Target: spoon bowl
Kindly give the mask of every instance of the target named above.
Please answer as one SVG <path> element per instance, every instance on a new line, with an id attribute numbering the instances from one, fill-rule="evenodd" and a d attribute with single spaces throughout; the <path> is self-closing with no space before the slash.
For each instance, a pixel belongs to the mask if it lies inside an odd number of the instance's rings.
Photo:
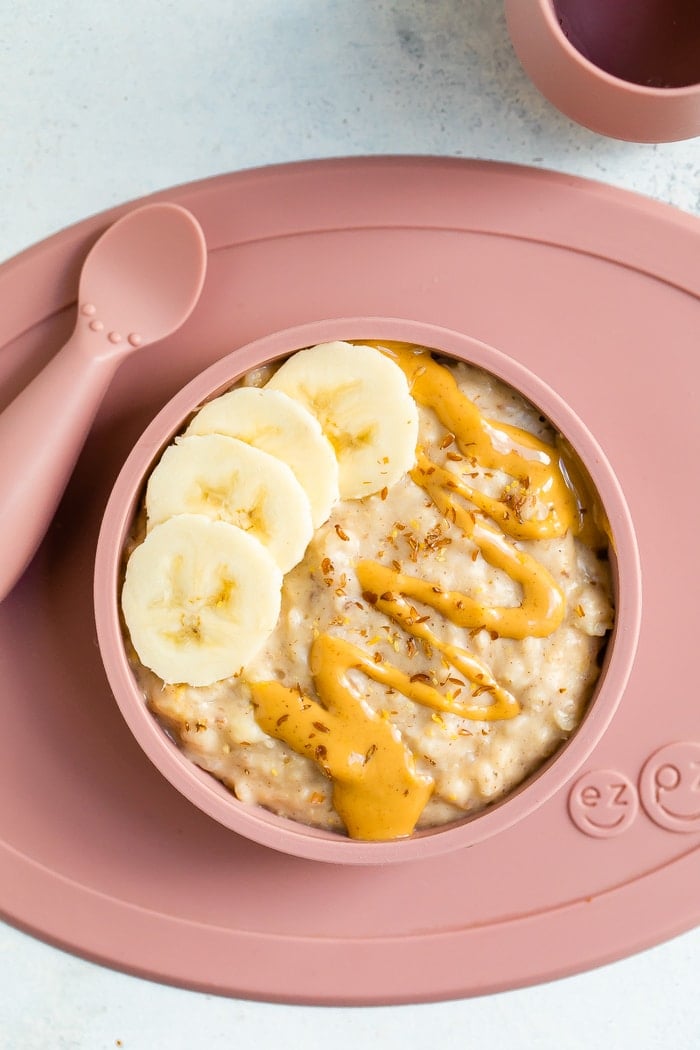
<path id="1" fill-rule="evenodd" d="M 110 346 L 128 352 L 130 347 L 152 343 L 166 337 L 182 325 L 196 304 L 202 287 L 206 265 L 206 248 L 201 228 L 189 211 L 177 205 L 162 202 L 131 211 L 108 229 L 92 248 L 82 269 L 79 288 L 79 313 L 94 343 L 93 352 L 106 339 Z"/>
<path id="2" fill-rule="evenodd" d="M 4 536 L 0 559 L 0 602 L 6 597 L 29 564 L 49 526 L 110 381 L 122 360 L 137 349 L 167 337 L 183 324 L 198 301 L 206 271 L 206 244 L 200 225 L 190 212 L 176 204 L 158 203 L 137 208 L 113 224 L 94 245 L 84 263 L 79 284 L 78 317 L 71 338 L 36 377 L 0 415 L 0 535 Z"/>

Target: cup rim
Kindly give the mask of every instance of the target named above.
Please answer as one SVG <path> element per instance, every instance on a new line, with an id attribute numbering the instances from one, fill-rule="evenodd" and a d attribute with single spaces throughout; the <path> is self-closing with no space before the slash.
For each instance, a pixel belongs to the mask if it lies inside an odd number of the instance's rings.
<path id="1" fill-rule="evenodd" d="M 170 783 L 198 808 L 234 832 L 279 851 L 307 859 L 358 865 L 385 864 L 433 857 L 475 844 L 521 821 L 564 787 L 581 767 L 604 734 L 620 702 L 633 665 L 641 624 L 641 573 L 639 552 L 631 515 L 618 480 L 601 447 L 581 419 L 551 387 L 523 365 L 501 351 L 466 334 L 429 323 L 406 319 L 369 316 L 325 319 L 272 332 L 234 350 L 194 377 L 158 412 L 131 449 L 114 484 L 104 512 L 95 554 L 94 609 L 99 649 L 108 680 L 121 713 L 143 751 Z M 581 723 L 566 742 L 527 779 L 495 804 L 457 823 L 419 831 L 407 838 L 383 842 L 366 842 L 310 827 L 237 800 L 224 786 L 185 757 L 147 709 L 130 668 L 121 630 L 118 589 L 123 547 L 144 484 L 155 459 L 201 403 L 226 389 L 251 368 L 287 355 L 303 347 L 335 339 L 399 339 L 421 345 L 480 367 L 511 385 L 543 412 L 576 450 L 599 493 L 611 525 L 616 609 L 615 625 L 598 682 Z"/>
<path id="2" fill-rule="evenodd" d="M 675 87 L 656 87 L 645 85 L 611 74 L 581 53 L 569 39 L 563 30 L 556 16 L 555 7 L 555 0 L 536 0 L 549 30 L 570 59 L 579 65 L 593 77 L 602 81 L 612 88 L 644 97 L 657 99 L 672 98 L 678 99 L 700 97 L 700 79 L 691 84 Z"/>

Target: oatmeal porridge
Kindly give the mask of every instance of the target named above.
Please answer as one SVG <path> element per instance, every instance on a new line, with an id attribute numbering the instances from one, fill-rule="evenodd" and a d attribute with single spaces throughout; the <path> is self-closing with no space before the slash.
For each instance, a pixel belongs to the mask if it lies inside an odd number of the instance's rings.
<path id="1" fill-rule="evenodd" d="M 614 616 L 606 518 L 576 457 L 544 417 L 517 392 L 484 370 L 411 345 L 324 344 L 246 377 L 234 390 L 205 404 L 155 467 L 130 541 L 122 601 L 131 662 L 150 710 L 189 758 L 224 783 L 238 799 L 306 824 L 369 840 L 393 839 L 470 816 L 503 798 L 555 753 L 581 722 L 596 684 Z M 176 618 L 160 620 L 162 607 L 174 605 Z M 358 390 L 343 371 L 361 371 Z M 285 468 L 267 474 L 270 459 Z M 140 592 L 141 580 L 157 580 Z"/>

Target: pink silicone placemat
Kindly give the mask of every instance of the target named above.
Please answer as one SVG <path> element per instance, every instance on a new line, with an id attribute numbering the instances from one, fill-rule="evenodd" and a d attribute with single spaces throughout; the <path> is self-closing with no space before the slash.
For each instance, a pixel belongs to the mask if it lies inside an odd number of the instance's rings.
<path id="1" fill-rule="evenodd" d="M 126 361 L 106 401 L 49 535 L 22 583 L 0 609 L 0 681 L 4 731 L 0 739 L 0 907 L 6 919 L 55 944 L 117 968 L 193 988 L 269 1000 L 339 1004 L 425 1001 L 488 992 L 571 973 L 625 955 L 690 927 L 700 919 L 700 711 L 693 691 L 695 635 L 691 601 L 698 577 L 696 451 L 700 444 L 697 337 L 700 326 L 700 223 L 687 215 L 615 189 L 533 169 L 429 158 L 375 158 L 302 164 L 233 174 L 158 195 L 190 207 L 203 225 L 211 250 L 203 300 L 180 334 Z M 517 358 L 565 397 L 601 443 L 627 495 L 641 550 L 644 596 L 639 653 L 619 713 L 579 777 L 522 823 L 467 851 L 407 865 L 372 868 L 335 867 L 283 856 L 242 840 L 190 806 L 159 776 L 128 734 L 106 684 L 95 642 L 91 594 L 92 561 L 100 517 L 110 486 L 133 441 L 156 411 L 186 380 L 231 349 L 272 330 L 327 316 L 401 315 L 467 332 Z M 80 262 L 95 237 L 123 208 L 70 228 L 0 267 L 0 406 L 59 348 L 71 328 Z"/>

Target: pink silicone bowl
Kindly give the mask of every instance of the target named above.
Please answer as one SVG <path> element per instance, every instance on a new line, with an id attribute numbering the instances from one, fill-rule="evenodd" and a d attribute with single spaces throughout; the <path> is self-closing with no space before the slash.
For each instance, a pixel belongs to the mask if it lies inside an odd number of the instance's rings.
<path id="1" fill-rule="evenodd" d="M 615 138 L 637 142 L 656 143 L 687 139 L 700 135 L 700 6 L 693 0 L 523 0 L 505 0 L 508 30 L 515 50 L 527 74 L 543 95 L 567 116 L 594 131 Z"/>
<path id="2" fill-rule="evenodd" d="M 635 655 L 641 612 L 641 590 L 638 551 L 629 511 L 614 473 L 591 433 L 553 390 L 517 362 L 494 349 L 462 334 L 420 322 L 378 318 L 358 318 L 316 322 L 271 334 L 229 354 L 192 380 L 161 410 L 137 442 L 119 474 L 107 505 L 97 545 L 94 590 L 98 641 L 109 682 L 124 717 L 141 748 L 160 771 L 195 806 L 236 833 L 280 851 L 314 860 L 354 864 L 381 864 L 425 858 L 472 845 L 514 824 L 545 802 L 571 779 L 603 735 L 621 699 Z M 262 808 L 241 803 L 217 781 L 185 758 L 147 710 L 126 656 L 119 616 L 119 588 L 123 548 L 147 477 L 160 452 L 183 427 L 190 413 L 204 401 L 224 390 L 248 370 L 309 345 L 334 339 L 356 340 L 369 339 L 403 340 L 423 345 L 482 367 L 503 379 L 528 397 L 576 448 L 600 494 L 610 522 L 614 542 L 613 563 L 617 607 L 616 624 L 595 695 L 582 724 L 564 747 L 531 778 L 503 801 L 473 817 L 440 829 L 418 832 L 409 838 L 388 842 L 363 842 L 308 827 L 276 816 Z"/>

